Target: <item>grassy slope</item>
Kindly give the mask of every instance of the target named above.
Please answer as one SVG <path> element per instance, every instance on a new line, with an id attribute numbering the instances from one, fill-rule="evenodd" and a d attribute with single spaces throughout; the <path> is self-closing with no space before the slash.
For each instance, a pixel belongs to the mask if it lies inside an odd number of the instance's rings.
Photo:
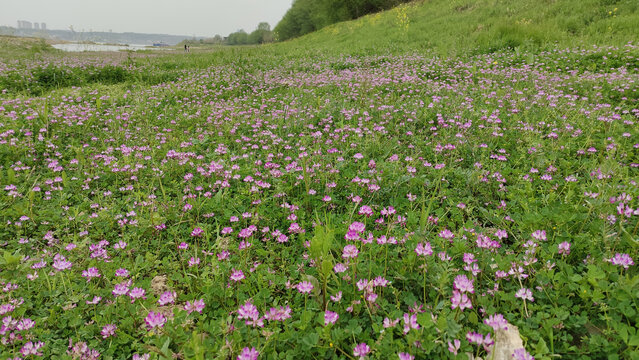
<path id="1" fill-rule="evenodd" d="M 59 51 L 50 46 L 45 40 L 37 38 L 8 36 L 0 36 L 0 59 L 30 58 L 38 54 L 51 53 L 57 53 Z"/>
<path id="2" fill-rule="evenodd" d="M 619 45 L 629 42 L 636 42 L 639 38 L 639 3 L 635 0 L 432 0 L 422 0 L 381 13 L 369 15 L 353 21 L 335 24 L 314 33 L 277 45 L 278 46 L 347 53 L 374 53 L 394 51 L 422 51 L 430 49 L 437 54 L 452 56 L 468 53 L 488 53 L 509 47 L 531 50 L 543 50 L 553 46 L 568 47 L 592 45 Z"/>

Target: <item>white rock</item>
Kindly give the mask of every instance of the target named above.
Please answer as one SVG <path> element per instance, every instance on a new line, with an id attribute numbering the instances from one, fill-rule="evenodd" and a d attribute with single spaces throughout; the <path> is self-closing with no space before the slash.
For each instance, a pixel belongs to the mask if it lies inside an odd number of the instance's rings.
<path id="1" fill-rule="evenodd" d="M 507 330 L 500 329 L 496 331 L 495 336 L 493 349 L 494 355 L 491 353 L 488 357 L 495 360 L 511 360 L 513 359 L 512 355 L 515 350 L 520 349 L 524 347 L 520 334 L 517 327 L 511 324 L 507 324 Z"/>

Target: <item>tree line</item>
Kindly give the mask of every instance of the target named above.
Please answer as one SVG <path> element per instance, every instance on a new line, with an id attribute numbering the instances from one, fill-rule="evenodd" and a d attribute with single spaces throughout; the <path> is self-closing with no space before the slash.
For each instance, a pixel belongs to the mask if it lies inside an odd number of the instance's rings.
<path id="1" fill-rule="evenodd" d="M 196 44 L 198 43 L 203 44 L 226 45 L 246 45 L 270 43 L 274 41 L 274 35 L 270 25 L 266 22 L 261 22 L 253 32 L 249 33 L 242 29 L 232 33 L 225 37 L 218 34 L 213 37 L 199 40 L 185 40 L 180 44 Z"/>
<path id="2" fill-rule="evenodd" d="M 236 32 L 229 34 L 226 40 L 226 45 L 237 45 L 258 44 L 262 44 L 272 42 L 274 41 L 274 36 L 270 26 L 267 22 L 261 22 L 254 31 L 249 34 L 242 29 Z"/>
<path id="3" fill-rule="evenodd" d="M 412 0 L 294 0 L 292 6 L 277 25 L 274 30 L 277 40 L 282 41 L 297 37 L 320 29 L 334 23 L 355 19 L 365 15 L 389 9 L 402 3 L 410 2 Z"/>
<path id="4" fill-rule="evenodd" d="M 275 41 L 282 41 L 301 36 L 337 22 L 355 19 L 365 15 L 389 9 L 403 3 L 409 2 L 414 0 L 294 0 L 291 7 L 273 30 L 267 22 L 261 22 L 253 32 L 249 33 L 242 29 L 232 33 L 225 37 L 218 35 L 212 38 L 200 40 L 201 43 L 228 45 L 248 45 L 269 43 Z"/>

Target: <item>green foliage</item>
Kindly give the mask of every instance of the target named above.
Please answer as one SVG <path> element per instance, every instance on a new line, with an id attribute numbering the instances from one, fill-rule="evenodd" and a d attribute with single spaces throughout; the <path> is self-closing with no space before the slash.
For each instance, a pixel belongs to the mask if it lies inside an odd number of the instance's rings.
<path id="1" fill-rule="evenodd" d="M 0 35 L 0 58 L 7 59 L 19 59 L 30 58 L 28 59 L 38 58 L 46 55 L 59 53 L 60 51 L 47 44 L 44 39 L 34 38 L 26 38 Z"/>
<path id="2" fill-rule="evenodd" d="M 238 31 L 230 34 L 227 38 L 225 43 L 228 45 L 253 45 L 264 44 L 273 42 L 274 38 L 273 33 L 271 30 L 270 25 L 266 22 L 261 22 L 254 31 L 248 34 L 243 30 Z"/>
<path id="3" fill-rule="evenodd" d="M 20 66 L 0 74 L 0 88 L 12 93 L 22 93 L 32 95 L 42 95 L 52 90 L 96 84 L 108 85 L 129 84 L 142 84 L 151 85 L 176 80 L 179 75 L 179 70 L 172 67 L 161 69 L 164 71 L 141 71 L 141 69 L 134 69 L 121 65 L 90 65 L 78 67 L 61 66 L 57 64 L 48 63 L 41 66 L 32 66 L 27 68 Z"/>
<path id="4" fill-rule="evenodd" d="M 278 40 L 282 41 L 301 36 L 335 23 L 358 18 L 362 16 L 391 8 L 409 0 L 295 0 L 290 8 L 275 28 Z"/>
<path id="5" fill-rule="evenodd" d="M 243 30 L 239 30 L 239 31 L 229 34 L 228 38 L 227 39 L 227 44 L 230 45 L 245 45 L 249 43 L 249 35 Z"/>
<path id="6" fill-rule="evenodd" d="M 326 14 L 321 8 L 322 1 L 297 0 L 275 29 L 279 40 L 286 40 L 304 34 L 308 35 L 280 45 L 284 47 L 336 53 L 365 54 L 421 51 L 428 51 L 441 56 L 460 56 L 472 54 L 484 54 L 508 50 L 531 51 L 535 52 L 557 48 L 599 45 L 620 45 L 639 41 L 636 23 L 639 23 L 639 3 L 632 0 L 607 1 L 595 0 L 574 1 L 570 0 L 543 1 L 533 0 L 504 1 L 492 0 L 433 0 L 401 4 L 391 10 L 367 15 L 352 21 L 343 21 L 354 18 L 345 2 L 329 7 L 342 15 L 329 18 L 318 14 Z"/>

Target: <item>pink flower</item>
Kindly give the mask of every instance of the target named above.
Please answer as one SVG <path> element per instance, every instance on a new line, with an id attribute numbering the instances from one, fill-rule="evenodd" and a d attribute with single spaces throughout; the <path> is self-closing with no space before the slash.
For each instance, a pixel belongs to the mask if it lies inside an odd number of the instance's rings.
<path id="1" fill-rule="evenodd" d="M 432 250 L 430 242 L 423 243 L 419 242 L 421 243 L 418 243 L 415 249 L 415 252 L 420 256 L 429 256 L 433 254 L 433 250 Z"/>
<path id="2" fill-rule="evenodd" d="M 624 269 L 628 269 L 630 265 L 631 266 L 635 264 L 634 263 L 633 259 L 627 254 L 623 253 L 616 253 L 616 255 L 612 258 L 609 261 L 614 265 L 622 266 Z"/>
<path id="3" fill-rule="evenodd" d="M 86 301 L 84 302 L 88 305 L 94 305 L 98 303 L 99 303 L 102 298 L 98 296 L 94 296 L 94 298 L 90 301 Z"/>
<path id="4" fill-rule="evenodd" d="M 514 360 L 534 360 L 534 357 L 523 348 L 519 348 L 521 349 L 517 349 L 513 352 L 512 356 Z"/>
<path id="5" fill-rule="evenodd" d="M 333 267 L 333 271 L 336 273 L 340 273 L 345 272 L 348 268 L 348 267 L 341 263 L 338 263 Z"/>
<path id="6" fill-rule="evenodd" d="M 546 232 L 543 230 L 537 230 L 532 233 L 532 237 L 537 240 L 543 241 L 547 240 Z"/>
<path id="7" fill-rule="evenodd" d="M 368 280 L 366 279 L 360 279 L 357 283 L 356 285 L 359 291 L 362 291 L 367 288 L 368 284 Z"/>
<path id="8" fill-rule="evenodd" d="M 443 239 L 450 240 L 451 240 L 455 237 L 454 233 L 448 229 L 444 229 L 437 235 Z"/>
<path id="9" fill-rule="evenodd" d="M 558 245 L 558 253 L 561 255 L 565 256 L 569 254 L 571 245 L 569 242 L 563 242 Z"/>
<path id="10" fill-rule="evenodd" d="M 363 205 L 359 210 L 359 214 L 362 215 L 369 217 L 373 215 L 373 211 L 371 207 L 366 205 Z"/>
<path id="11" fill-rule="evenodd" d="M 132 300 L 131 301 L 132 304 L 136 299 L 141 298 L 145 299 L 145 290 L 141 288 L 137 287 L 136 287 L 131 290 L 130 289 L 129 295 Z"/>
<path id="12" fill-rule="evenodd" d="M 365 230 L 365 224 L 364 224 L 360 222 L 353 222 L 349 227 L 348 231 L 353 231 L 359 234 L 363 233 Z"/>
<path id="13" fill-rule="evenodd" d="M 243 228 L 245 229 L 241 229 L 238 235 L 239 238 L 248 238 L 252 236 L 253 232 L 250 228 Z"/>
<path id="14" fill-rule="evenodd" d="M 52 266 L 55 270 L 59 271 L 63 271 L 71 268 L 72 267 L 72 263 L 66 260 L 64 256 L 60 255 L 56 255 L 56 257 Z"/>
<path id="15" fill-rule="evenodd" d="M 307 294 L 311 292 L 314 288 L 314 287 L 311 282 L 306 281 L 304 281 L 297 284 L 297 289 L 300 293 Z"/>
<path id="16" fill-rule="evenodd" d="M 399 352 L 401 353 L 398 353 L 399 360 L 414 360 L 415 358 L 414 356 L 408 353 L 403 352 Z"/>
<path id="17" fill-rule="evenodd" d="M 466 336 L 466 340 L 467 339 L 469 343 L 478 345 L 482 345 L 484 342 L 484 337 L 482 334 L 474 332 L 468 332 Z"/>
<path id="18" fill-rule="evenodd" d="M 45 345 L 43 342 L 38 342 L 34 343 L 30 341 L 26 343 L 25 343 L 20 350 L 20 352 L 24 357 L 31 355 L 40 356 L 44 355 L 42 353 L 38 351 L 41 348 Z"/>
<path id="19" fill-rule="evenodd" d="M 347 245 L 343 248 L 343 252 L 342 257 L 346 259 L 351 258 L 355 258 L 357 257 L 359 252 L 356 246 L 354 245 Z"/>
<path id="20" fill-rule="evenodd" d="M 107 324 L 102 328 L 101 333 L 101 334 L 104 340 L 105 339 L 111 336 L 114 336 L 115 334 L 115 330 L 117 329 L 116 325 L 112 324 Z"/>
<path id="21" fill-rule="evenodd" d="M 188 312 L 188 314 L 193 313 L 191 312 L 195 311 L 201 314 L 205 306 L 203 299 L 198 299 L 200 300 L 194 300 L 193 302 L 187 301 L 185 305 L 184 306 L 184 310 Z"/>
<path id="22" fill-rule="evenodd" d="M 412 329 L 419 329 L 420 327 L 417 322 L 417 315 L 415 314 L 410 315 L 412 314 L 405 313 L 403 316 L 403 330 L 404 334 L 408 334 L 408 332 Z"/>
<path id="23" fill-rule="evenodd" d="M 460 340 L 456 339 L 455 339 L 452 344 L 449 340 L 448 345 L 448 350 L 456 356 L 460 348 L 461 343 Z"/>
<path id="24" fill-rule="evenodd" d="M 386 317 L 383 322 L 383 327 L 386 328 L 393 328 L 398 325 L 398 324 L 400 320 L 399 318 L 394 320 L 392 320 L 387 317 Z"/>
<path id="25" fill-rule="evenodd" d="M 495 315 L 491 315 L 486 319 L 484 321 L 485 324 L 493 328 L 494 332 L 500 329 L 506 330 L 508 329 L 507 327 L 508 323 L 507 321 L 502 314 L 493 314 Z"/>
<path id="26" fill-rule="evenodd" d="M 259 312 L 256 306 L 254 305 L 249 301 L 247 301 L 244 305 L 240 306 L 240 307 L 237 312 L 238 314 L 238 318 L 241 319 L 253 319 L 259 317 Z"/>
<path id="27" fill-rule="evenodd" d="M 265 313 L 264 317 L 266 320 L 275 321 L 283 321 L 287 319 L 291 318 L 292 309 L 287 305 L 286 307 L 282 306 L 281 306 L 277 308 L 272 308 L 266 313 Z"/>
<path id="28" fill-rule="evenodd" d="M 501 239 L 508 238 L 508 235 L 506 231 L 502 229 L 498 229 L 495 233 L 494 235 L 501 240 Z"/>
<path id="29" fill-rule="evenodd" d="M 360 240 L 360 234 L 353 230 L 348 230 L 344 237 L 346 240 L 351 241 L 355 241 Z"/>
<path id="30" fill-rule="evenodd" d="M 19 321 L 16 327 L 16 330 L 21 331 L 25 331 L 30 329 L 34 327 L 35 326 L 35 322 L 29 318 L 23 318 L 23 319 Z"/>
<path id="31" fill-rule="evenodd" d="M 245 323 L 254 327 L 263 327 L 264 325 L 263 318 L 259 318 L 259 312 L 256 306 L 249 301 L 248 301 L 237 310 L 239 320 L 240 319 L 246 319 Z"/>
<path id="32" fill-rule="evenodd" d="M 167 320 L 165 316 L 162 314 L 163 313 L 150 311 L 145 319 L 145 321 L 149 330 L 151 330 L 155 328 L 159 328 L 163 327 Z"/>
<path id="33" fill-rule="evenodd" d="M 243 348 L 242 352 L 237 358 L 237 360 L 257 360 L 259 353 L 254 347 L 250 348 L 247 347 Z"/>
<path id="34" fill-rule="evenodd" d="M 115 285 L 113 290 L 112 293 L 115 297 L 126 295 L 129 291 L 129 287 L 132 283 L 129 281 L 125 281 L 125 282 L 118 284 Z"/>
<path id="35" fill-rule="evenodd" d="M 337 313 L 327 310 L 325 311 L 324 322 L 325 326 L 330 325 L 328 324 L 333 324 L 338 320 L 339 316 Z"/>
<path id="36" fill-rule="evenodd" d="M 158 300 L 158 304 L 161 306 L 174 303 L 175 300 L 177 296 L 175 291 L 174 292 L 167 291 L 162 294 L 161 294 L 159 299 Z"/>
<path id="37" fill-rule="evenodd" d="M 245 276 L 242 270 L 233 270 L 231 275 L 229 279 L 235 282 L 238 282 L 244 279 L 245 277 Z"/>
<path id="38" fill-rule="evenodd" d="M 372 281 L 374 286 L 385 287 L 390 283 L 390 282 L 383 277 L 382 276 L 378 276 Z"/>
<path id="39" fill-rule="evenodd" d="M 125 242 L 121 240 L 116 244 L 113 245 L 114 249 L 119 250 L 117 249 L 124 250 L 127 246 L 128 244 Z"/>
<path id="40" fill-rule="evenodd" d="M 196 257 L 191 257 L 188 262 L 188 266 L 191 267 L 196 266 L 200 264 L 200 258 Z"/>
<path id="41" fill-rule="evenodd" d="M 221 232 L 224 236 L 225 235 L 232 233 L 233 231 L 232 227 L 224 227 Z"/>
<path id="42" fill-rule="evenodd" d="M 92 267 L 85 270 L 82 272 L 82 276 L 86 278 L 88 283 L 92 278 L 100 277 L 101 276 L 98 269 L 96 267 Z"/>
<path id="43" fill-rule="evenodd" d="M 468 308 L 468 309 L 472 308 L 472 304 L 470 300 L 466 294 L 455 290 L 451 299 L 451 309 L 454 309 L 458 308 L 463 311 L 464 309 Z"/>
<path id="44" fill-rule="evenodd" d="M 203 229 L 199 227 L 195 227 L 191 233 L 191 236 L 194 237 L 201 237 L 203 235 L 204 231 Z"/>
<path id="45" fill-rule="evenodd" d="M 459 275 L 455 277 L 453 288 L 458 291 L 462 293 L 468 292 L 470 293 L 474 293 L 474 288 L 473 281 L 469 279 L 466 275 Z"/>
<path id="46" fill-rule="evenodd" d="M 360 358 L 358 359 L 362 360 L 367 356 L 370 351 L 370 347 L 365 343 L 361 343 L 354 347 L 353 352 L 354 356 Z"/>
<path id="47" fill-rule="evenodd" d="M 115 276 L 120 277 L 125 277 L 125 278 L 129 276 L 129 272 L 128 270 L 123 268 L 120 268 L 115 271 Z"/>
<path id="48" fill-rule="evenodd" d="M 534 302 L 534 298 L 530 289 L 526 288 L 521 288 L 516 292 L 515 297 L 520 298 L 523 300 L 527 300 L 531 302 Z"/>

